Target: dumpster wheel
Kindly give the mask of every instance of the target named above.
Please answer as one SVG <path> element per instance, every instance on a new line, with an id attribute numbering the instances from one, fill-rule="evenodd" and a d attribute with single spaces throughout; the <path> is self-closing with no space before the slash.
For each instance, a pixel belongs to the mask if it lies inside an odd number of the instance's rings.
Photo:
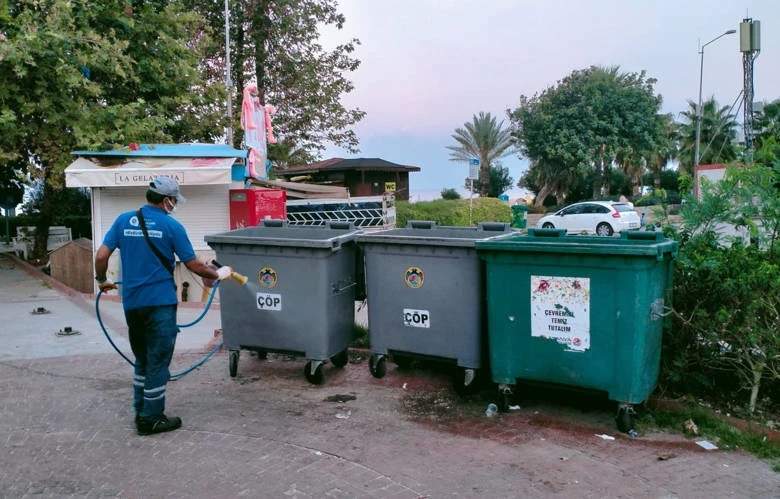
<path id="1" fill-rule="evenodd" d="M 635 416 L 636 412 L 632 404 L 621 403 L 618 407 L 617 415 L 615 419 L 618 430 L 624 433 L 627 433 L 632 436 L 635 436 L 636 432 L 634 428 L 635 422 Z"/>
<path id="2" fill-rule="evenodd" d="M 238 364 L 240 352 L 240 350 L 229 350 L 229 371 L 230 377 L 235 378 L 237 375 Z"/>
<path id="3" fill-rule="evenodd" d="M 349 356 L 348 349 L 344 349 L 344 350 L 338 353 L 330 359 L 334 366 L 341 368 L 345 367 L 349 361 Z"/>
<path id="4" fill-rule="evenodd" d="M 304 369 L 304 374 L 306 378 L 311 384 L 318 385 L 322 384 L 324 381 L 325 375 L 324 377 L 323 365 L 322 361 L 316 361 L 316 366 L 312 371 L 312 361 L 310 360 L 306 362 Z"/>
<path id="5" fill-rule="evenodd" d="M 369 359 L 369 370 L 372 376 L 376 378 L 383 378 L 386 373 L 386 358 L 383 354 L 378 356 L 372 354 Z"/>

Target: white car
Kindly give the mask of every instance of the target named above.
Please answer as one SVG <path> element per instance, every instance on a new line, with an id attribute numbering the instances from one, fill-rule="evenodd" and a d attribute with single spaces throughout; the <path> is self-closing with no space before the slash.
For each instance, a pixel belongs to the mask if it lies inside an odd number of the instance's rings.
<path id="1" fill-rule="evenodd" d="M 547 228 L 566 229 L 568 234 L 595 234 L 599 236 L 608 236 L 628 230 L 639 230 L 641 223 L 639 215 L 630 204 L 616 202 L 602 201 L 588 201 L 573 204 L 565 207 L 553 214 L 542 217 L 537 224 L 537 228 Z"/>

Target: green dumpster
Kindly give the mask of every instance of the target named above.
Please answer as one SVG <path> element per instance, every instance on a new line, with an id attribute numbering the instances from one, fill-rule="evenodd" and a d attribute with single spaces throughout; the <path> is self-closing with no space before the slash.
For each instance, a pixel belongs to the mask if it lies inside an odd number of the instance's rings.
<path id="1" fill-rule="evenodd" d="M 529 210 L 528 206 L 518 203 L 511 207 L 512 212 L 512 216 L 511 227 L 521 229 L 525 229 L 527 225 L 527 214 Z"/>
<path id="2" fill-rule="evenodd" d="M 567 236 L 562 229 L 530 229 L 528 234 L 495 241 L 477 241 L 477 253 L 486 263 L 486 290 L 488 318 L 488 337 L 492 380 L 500 386 L 500 408 L 505 409 L 517 380 L 541 381 L 604 391 L 618 403 L 618 427 L 625 432 L 633 428 L 633 404 L 644 402 L 656 386 L 659 370 L 662 332 L 668 303 L 671 299 L 673 261 L 677 252 L 678 242 L 664 239 L 660 232 L 625 232 L 618 238 Z"/>

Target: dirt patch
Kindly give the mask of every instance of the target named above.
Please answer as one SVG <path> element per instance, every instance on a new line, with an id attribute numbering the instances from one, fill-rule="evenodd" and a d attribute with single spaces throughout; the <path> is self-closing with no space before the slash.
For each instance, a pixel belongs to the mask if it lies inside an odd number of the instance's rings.
<path id="1" fill-rule="evenodd" d="M 401 412 L 411 419 L 417 421 L 424 421 L 438 423 L 448 423 L 462 418 L 466 416 L 473 416 L 473 408 L 466 402 L 460 399 L 448 389 L 441 388 L 428 390 L 407 390 L 400 399 Z"/>

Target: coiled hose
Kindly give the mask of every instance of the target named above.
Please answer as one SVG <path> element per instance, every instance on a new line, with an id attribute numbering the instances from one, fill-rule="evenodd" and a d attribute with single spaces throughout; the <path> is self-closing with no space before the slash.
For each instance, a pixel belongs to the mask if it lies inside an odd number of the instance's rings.
<path id="1" fill-rule="evenodd" d="M 102 320 L 99 305 L 103 292 L 101 289 L 96 296 L 95 307 L 96 317 L 104 334 L 108 341 L 117 353 L 123 358 L 132 366 L 135 367 L 135 365 L 117 346 L 112 339 L 105 326 Z M 170 374 L 170 380 L 174 381 L 194 370 L 202 365 L 222 347 L 223 343 L 221 340 L 217 345 L 200 360 L 188 368 L 180 372 Z M 220 281 L 216 281 L 213 286 L 208 300 L 202 313 L 196 319 L 189 323 L 180 325 L 176 324 L 178 328 L 184 328 L 192 326 L 201 321 L 208 311 L 212 303 L 218 286 Z M 120 285 L 121 281 L 114 283 Z"/>

